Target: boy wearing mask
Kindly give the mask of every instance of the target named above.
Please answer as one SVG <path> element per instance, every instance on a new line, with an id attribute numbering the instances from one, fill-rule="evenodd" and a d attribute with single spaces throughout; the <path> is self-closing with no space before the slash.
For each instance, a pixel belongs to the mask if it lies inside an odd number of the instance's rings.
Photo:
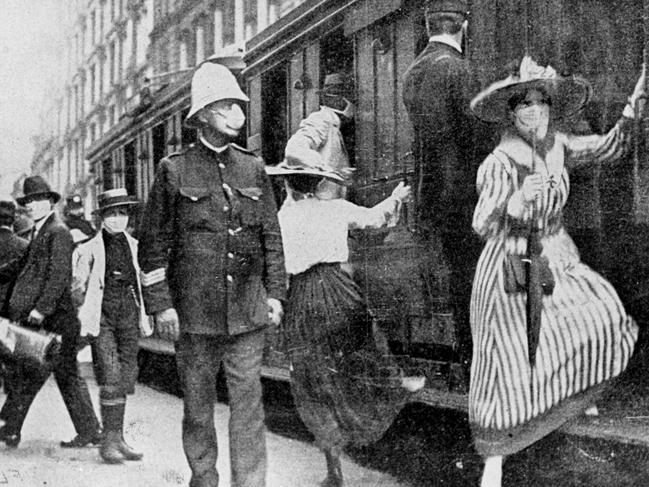
<path id="1" fill-rule="evenodd" d="M 98 212 L 101 218 L 101 229 L 93 238 L 77 247 L 73 255 L 73 271 L 72 296 L 81 324 L 81 336 L 97 337 L 91 341 L 96 378 L 100 388 L 100 407 L 104 431 L 100 454 L 105 463 L 120 463 L 124 460 L 139 460 L 144 456 L 126 444 L 123 437 L 123 430 L 126 396 L 133 393 L 137 374 L 138 339 L 141 333 L 146 336 L 151 332 L 148 319 L 143 310 L 137 258 L 137 241 L 126 232 L 129 219 L 128 208 L 138 203 L 122 188 L 105 191 L 98 196 Z"/>

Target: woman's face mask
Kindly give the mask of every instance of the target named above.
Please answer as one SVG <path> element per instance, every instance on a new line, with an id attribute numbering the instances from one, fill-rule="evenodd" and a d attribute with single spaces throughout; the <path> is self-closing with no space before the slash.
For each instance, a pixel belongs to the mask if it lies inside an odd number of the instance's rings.
<path id="1" fill-rule="evenodd" d="M 103 217 L 103 226 L 109 233 L 114 234 L 125 232 L 128 224 L 129 218 L 128 213 L 121 211 L 117 212 L 112 212 L 104 216 Z"/>
<path id="2" fill-rule="evenodd" d="M 25 207 L 26 206 L 29 212 L 31 218 L 36 222 L 42 219 L 50 213 L 52 206 L 49 198 L 47 199 L 33 200 L 26 203 Z"/>
<path id="3" fill-rule="evenodd" d="M 521 136 L 528 140 L 543 141 L 548 133 L 550 106 L 543 94 L 535 90 L 529 92 L 524 100 L 515 107 L 514 112 L 514 125 Z"/>

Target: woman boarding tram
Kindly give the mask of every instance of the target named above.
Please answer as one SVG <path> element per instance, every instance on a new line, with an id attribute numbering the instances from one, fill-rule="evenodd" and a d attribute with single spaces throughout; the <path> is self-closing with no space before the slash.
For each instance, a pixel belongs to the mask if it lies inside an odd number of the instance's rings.
<path id="1" fill-rule="evenodd" d="M 341 268 L 341 263 L 346 262 L 349 254 L 347 240 L 349 229 L 388 226 L 396 224 L 403 201 L 411 197 L 410 187 L 400 183 L 388 198 L 371 208 L 363 208 L 341 198 L 319 197 L 319 190 L 331 181 L 341 184 L 346 180 L 343 175 L 326 164 L 307 159 L 286 161 L 275 167 L 266 167 L 270 175 L 284 175 L 289 195 L 278 214 L 284 249 L 286 270 L 290 277 L 287 309 L 283 325 L 291 367 L 291 388 L 300 417 L 314 435 L 317 445 L 325 452 L 328 474 L 321 487 L 339 487 L 344 485 L 339 455 L 347 444 L 363 445 L 376 441 L 383 435 L 407 401 L 409 394 L 423 387 L 425 379 L 421 377 L 405 377 L 391 356 L 374 344 L 372 333 L 372 319 L 360 289 L 349 274 Z"/>
<path id="2" fill-rule="evenodd" d="M 474 213 L 473 228 L 485 241 L 473 284 L 471 308 L 471 325 L 474 345 L 469 397 L 469 415 L 477 451 L 486 459 L 482 480 L 482 487 L 501 486 L 503 458 L 525 448 L 559 427 L 566 421 L 592 407 L 605 385 L 624 370 L 634 349 L 638 334 L 636 323 L 625 311 L 617 293 L 606 280 L 580 261 L 578 251 L 562 224 L 562 213 L 569 194 L 569 169 L 589 164 L 615 163 L 630 145 L 634 117 L 640 112 L 639 101 L 644 94 L 645 78 L 644 69 L 620 121 L 605 135 L 575 136 L 554 131 L 553 122 L 577 112 L 587 103 L 591 91 L 588 82 L 576 77 L 561 77 L 550 67 L 542 68 L 525 56 L 519 72 L 491 85 L 472 100 L 470 109 L 483 120 L 506 125 L 500 142 L 478 170 L 477 185 L 480 196 Z M 525 262 L 534 259 L 540 276 L 540 315 L 537 346 L 528 347 L 534 341 L 529 332 L 531 308 L 526 306 L 530 293 L 526 291 Z M 539 236 L 542 249 L 536 256 L 532 251 L 532 232 Z"/>

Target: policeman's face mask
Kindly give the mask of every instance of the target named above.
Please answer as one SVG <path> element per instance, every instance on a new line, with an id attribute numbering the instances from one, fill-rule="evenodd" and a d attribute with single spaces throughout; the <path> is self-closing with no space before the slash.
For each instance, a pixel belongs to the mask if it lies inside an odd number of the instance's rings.
<path id="1" fill-rule="evenodd" d="M 224 134 L 236 137 L 241 129 L 243 128 L 246 119 L 242 109 L 238 104 L 233 102 L 225 103 L 218 102 L 207 108 L 214 116 L 214 128 Z"/>
<path id="2" fill-rule="evenodd" d="M 32 200 L 28 201 L 25 205 L 29 212 L 31 218 L 36 222 L 42 219 L 50 213 L 52 206 L 50 199 L 46 198 L 47 199 L 40 199 Z"/>
<path id="3" fill-rule="evenodd" d="M 343 96 L 336 94 L 322 93 L 322 104 L 327 106 L 340 115 L 348 119 L 353 119 L 355 112 L 355 106 L 350 100 Z"/>
<path id="4" fill-rule="evenodd" d="M 543 94 L 536 90 L 532 90 L 526 95 L 525 99 L 516 106 L 513 112 L 513 119 L 514 125 L 519 134 L 527 140 L 539 142 L 544 140 L 548 131 L 550 115 L 550 104 Z"/>
<path id="5" fill-rule="evenodd" d="M 129 219 L 128 212 L 124 209 L 119 208 L 114 210 L 110 210 L 102 215 L 103 228 L 112 234 L 122 233 L 126 231 L 128 224 Z"/>

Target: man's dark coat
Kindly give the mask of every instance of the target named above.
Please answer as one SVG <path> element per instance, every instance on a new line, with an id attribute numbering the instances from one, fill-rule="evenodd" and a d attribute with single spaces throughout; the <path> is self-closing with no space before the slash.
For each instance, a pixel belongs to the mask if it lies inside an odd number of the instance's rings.
<path id="1" fill-rule="evenodd" d="M 28 241 L 15 235 L 9 228 L 0 228 L 0 266 L 18 259 L 22 256 L 29 243 Z M 0 313 L 4 310 L 5 303 L 8 298 L 8 294 L 12 284 L 8 282 L 6 283 L 0 283 Z"/>

